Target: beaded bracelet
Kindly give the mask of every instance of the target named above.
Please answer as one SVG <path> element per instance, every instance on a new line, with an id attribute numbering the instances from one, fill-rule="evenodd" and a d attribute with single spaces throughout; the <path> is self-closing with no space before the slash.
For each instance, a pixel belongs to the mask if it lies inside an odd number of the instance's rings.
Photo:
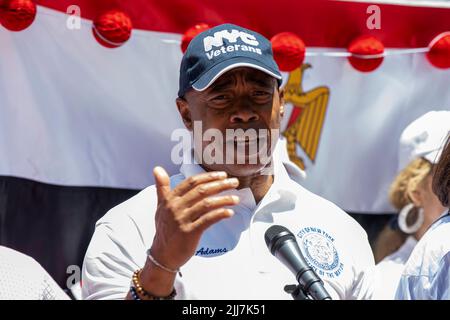
<path id="1" fill-rule="evenodd" d="M 161 297 L 155 296 L 147 292 L 142 286 L 139 279 L 140 271 L 141 273 L 142 269 L 138 269 L 133 273 L 132 280 L 132 287 L 134 290 L 131 291 L 132 296 L 134 300 L 138 300 L 133 296 L 133 291 L 136 293 L 137 298 L 139 298 L 139 300 L 173 300 L 177 293 L 174 287 L 173 291 L 166 297 Z"/>
<path id="2" fill-rule="evenodd" d="M 139 301 L 143 299 L 140 299 L 136 291 L 136 288 L 133 286 L 131 286 L 130 289 L 131 296 L 133 299 L 134 300 L 139 300 Z"/>

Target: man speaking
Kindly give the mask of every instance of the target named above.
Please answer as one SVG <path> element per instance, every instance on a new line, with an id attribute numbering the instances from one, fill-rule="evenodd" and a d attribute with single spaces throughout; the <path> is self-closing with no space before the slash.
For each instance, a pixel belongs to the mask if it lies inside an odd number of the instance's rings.
<path id="1" fill-rule="evenodd" d="M 184 159 L 179 174 L 169 177 L 162 167 L 154 168 L 155 185 L 148 187 L 132 198 L 112 209 L 97 222 L 95 231 L 84 260 L 83 271 L 83 298 L 88 299 L 126 299 L 144 300 L 167 299 L 292 299 L 283 287 L 297 283 L 295 276 L 273 256 L 266 246 L 264 239 L 265 232 L 271 225 L 281 225 L 292 231 L 308 263 L 321 278 L 333 299 L 362 299 L 370 297 L 370 289 L 365 272 L 375 264 L 365 231 L 348 215 L 333 204 L 306 190 L 292 178 L 275 147 L 284 110 L 281 89 L 281 75 L 273 57 L 270 41 L 257 33 L 232 24 L 224 24 L 208 30 L 196 36 L 188 46 L 181 63 L 177 106 L 186 128 L 193 133 L 194 147 Z"/>

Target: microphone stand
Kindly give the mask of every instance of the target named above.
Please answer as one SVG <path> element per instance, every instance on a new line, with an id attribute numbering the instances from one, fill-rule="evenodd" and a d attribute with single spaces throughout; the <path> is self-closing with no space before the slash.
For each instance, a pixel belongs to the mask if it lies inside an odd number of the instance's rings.
<path id="1" fill-rule="evenodd" d="M 285 292 L 290 293 L 294 300 L 311 300 L 303 289 L 300 285 L 286 285 L 284 288 Z"/>

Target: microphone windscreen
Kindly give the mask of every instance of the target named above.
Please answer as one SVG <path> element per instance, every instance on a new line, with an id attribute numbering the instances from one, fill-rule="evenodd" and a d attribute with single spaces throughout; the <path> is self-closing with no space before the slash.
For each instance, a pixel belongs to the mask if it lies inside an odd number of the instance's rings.
<path id="1" fill-rule="evenodd" d="M 291 238 L 295 239 L 295 238 L 291 232 L 286 228 L 282 226 L 278 225 L 273 225 L 267 229 L 264 236 L 267 247 L 268 247 L 272 254 L 274 254 L 275 244 L 282 238 Z"/>

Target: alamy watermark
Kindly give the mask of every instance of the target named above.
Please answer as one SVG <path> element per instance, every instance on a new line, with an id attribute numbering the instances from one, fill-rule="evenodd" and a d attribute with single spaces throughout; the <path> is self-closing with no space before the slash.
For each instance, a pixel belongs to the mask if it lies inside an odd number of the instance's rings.
<path id="1" fill-rule="evenodd" d="M 171 162 L 176 165 L 193 163 L 210 165 L 217 164 L 225 164 L 229 165 L 240 164 L 260 164 L 266 166 L 271 164 L 272 155 L 280 133 L 279 129 L 255 129 L 251 128 L 247 129 L 226 129 L 225 132 L 215 128 L 210 128 L 204 131 L 202 121 L 194 121 L 193 132 L 183 128 L 177 129 L 172 132 L 171 140 L 178 143 L 172 148 L 171 155 Z M 192 150 L 194 150 L 194 158 L 192 155 Z"/>
<path id="2" fill-rule="evenodd" d="M 79 6 L 75 5 L 71 5 L 67 8 L 66 12 L 69 16 L 66 21 L 66 27 L 70 30 L 80 30 L 81 28 L 81 10 Z"/>
<path id="3" fill-rule="evenodd" d="M 381 29 L 381 10 L 379 6 L 377 5 L 371 5 L 367 7 L 366 12 L 366 13 L 371 15 L 366 19 L 366 27 L 370 30 L 372 30 L 377 29 L 377 30 Z"/>

